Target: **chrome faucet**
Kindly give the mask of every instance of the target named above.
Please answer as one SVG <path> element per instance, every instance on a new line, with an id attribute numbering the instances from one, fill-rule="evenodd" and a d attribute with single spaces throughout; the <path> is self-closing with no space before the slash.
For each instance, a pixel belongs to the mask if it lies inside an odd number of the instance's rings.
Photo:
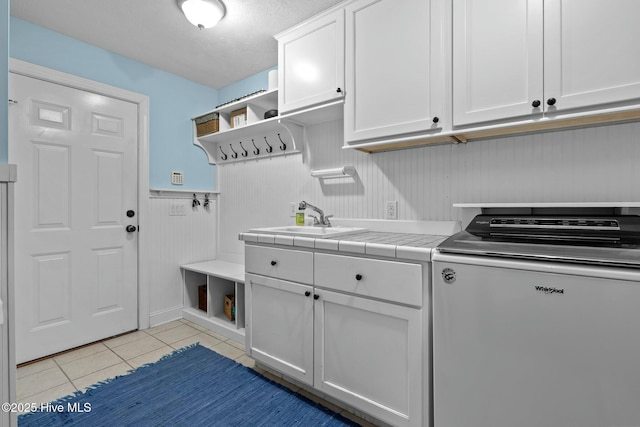
<path id="1" fill-rule="evenodd" d="M 331 227 L 331 223 L 328 219 L 334 215 L 329 215 L 325 216 L 323 210 L 306 202 L 307 201 L 301 201 L 299 204 L 299 209 L 302 210 L 309 208 L 318 213 L 320 218 L 312 215 L 314 219 L 314 226 L 327 227 Z"/>

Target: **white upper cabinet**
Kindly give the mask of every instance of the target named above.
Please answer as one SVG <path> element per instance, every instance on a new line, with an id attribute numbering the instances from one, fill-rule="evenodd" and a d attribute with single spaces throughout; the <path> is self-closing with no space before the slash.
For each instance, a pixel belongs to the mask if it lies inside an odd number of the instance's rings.
<path id="1" fill-rule="evenodd" d="M 281 114 L 330 101 L 344 98 L 344 11 L 340 9 L 319 17 L 289 31 L 276 36 L 278 41 L 279 87 L 279 109 Z"/>
<path id="2" fill-rule="evenodd" d="M 636 22 L 640 12 L 640 1 L 629 0 L 453 0 L 453 121 L 455 126 L 517 118 L 529 119 L 556 113 L 574 112 L 619 104 L 640 98 L 640 28 Z"/>
<path id="3" fill-rule="evenodd" d="M 453 0 L 453 99 L 454 125 L 460 125 L 542 113 L 543 75 L 543 5 L 541 0 Z M 532 105 L 538 99 L 537 108 Z"/>
<path id="4" fill-rule="evenodd" d="M 620 103 L 640 99 L 640 0 L 546 0 L 544 4 L 545 70 L 545 88 L 544 95 L 545 107 L 551 112 L 611 103 Z M 546 103 L 551 99 L 557 100 L 551 109 Z"/>
<path id="5" fill-rule="evenodd" d="M 443 105 L 443 85 L 441 29 L 444 22 L 439 13 L 434 13 L 432 9 L 438 5 L 440 0 L 360 0 L 346 5 L 346 60 L 345 71 L 347 87 L 344 110 L 345 142 L 411 137 L 417 134 L 428 135 L 438 132 L 446 123 L 448 116 Z"/>

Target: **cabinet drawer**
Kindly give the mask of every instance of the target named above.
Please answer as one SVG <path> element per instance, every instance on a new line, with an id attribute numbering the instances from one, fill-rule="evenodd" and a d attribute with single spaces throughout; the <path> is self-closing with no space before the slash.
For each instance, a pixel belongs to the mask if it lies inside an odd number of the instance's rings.
<path id="1" fill-rule="evenodd" d="M 277 278 L 303 283 L 307 283 L 311 284 L 313 280 L 313 254 L 309 252 L 281 249 L 250 245 L 245 245 L 245 268 L 247 272 Z"/>
<path id="2" fill-rule="evenodd" d="M 415 306 L 422 306 L 422 265 L 380 260 L 325 254 L 315 254 L 315 285 L 321 287 L 352 293 L 359 295 L 407 304 Z"/>

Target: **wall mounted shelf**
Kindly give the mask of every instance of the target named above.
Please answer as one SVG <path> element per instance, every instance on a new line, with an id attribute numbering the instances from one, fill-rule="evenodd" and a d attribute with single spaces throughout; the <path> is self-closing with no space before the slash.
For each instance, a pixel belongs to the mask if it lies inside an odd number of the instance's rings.
<path id="1" fill-rule="evenodd" d="M 304 129 L 303 125 L 281 117 L 263 118 L 266 111 L 277 110 L 278 97 L 276 89 L 245 98 L 222 106 L 204 114 L 218 113 L 219 119 L 219 131 L 201 136 L 194 136 L 194 145 L 200 146 L 206 153 L 211 164 L 221 164 L 252 160 L 302 152 Z M 233 117 L 237 115 L 235 112 L 246 109 L 246 125 L 232 127 L 234 123 Z M 197 135 L 195 121 L 194 117 L 194 135 Z"/>

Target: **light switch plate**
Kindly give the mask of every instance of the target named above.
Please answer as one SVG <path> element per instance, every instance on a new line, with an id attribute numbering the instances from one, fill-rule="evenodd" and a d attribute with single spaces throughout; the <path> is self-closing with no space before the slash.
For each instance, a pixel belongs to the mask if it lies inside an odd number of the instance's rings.
<path id="1" fill-rule="evenodd" d="M 172 216 L 186 216 L 186 205 L 183 203 L 170 203 L 170 208 L 169 215 Z"/>

